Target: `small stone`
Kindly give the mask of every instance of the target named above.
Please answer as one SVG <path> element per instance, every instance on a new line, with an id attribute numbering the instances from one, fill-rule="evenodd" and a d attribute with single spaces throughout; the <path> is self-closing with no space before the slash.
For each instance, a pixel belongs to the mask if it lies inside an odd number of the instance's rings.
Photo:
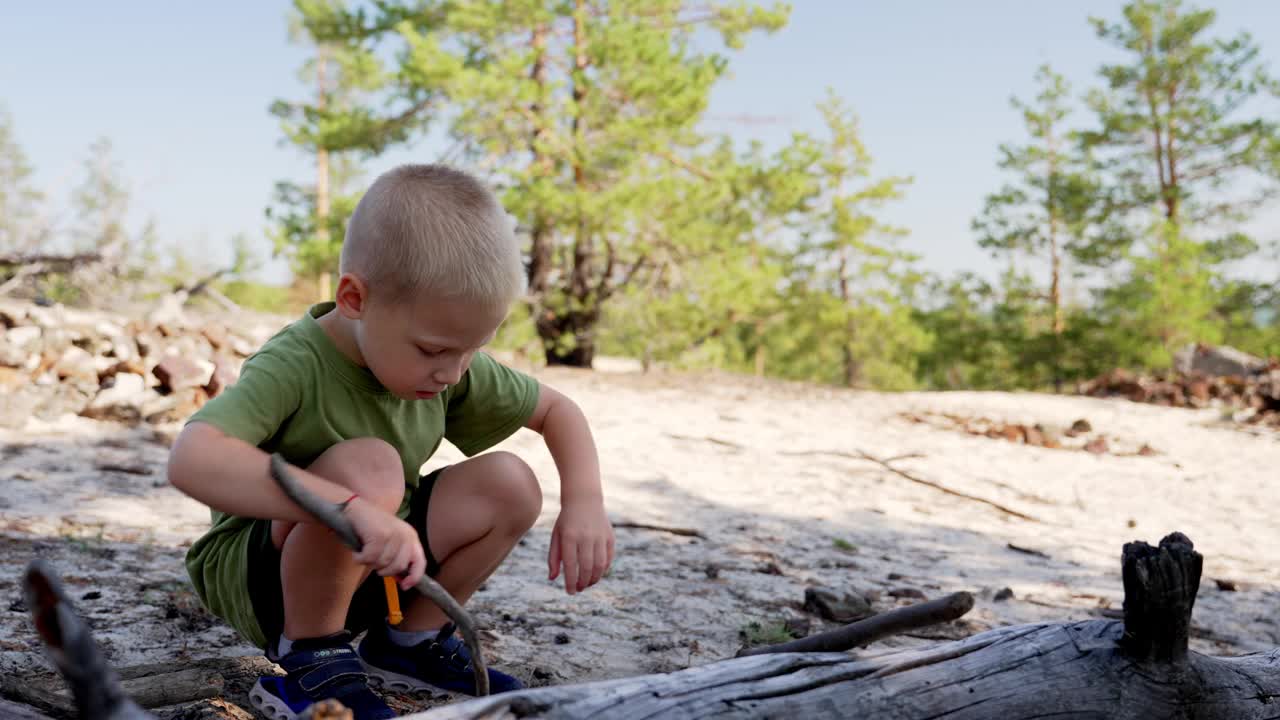
<path id="1" fill-rule="evenodd" d="M 1104 436 L 1097 436 L 1088 442 L 1084 447 L 1085 451 L 1095 454 L 1104 454 L 1108 452 L 1109 448 L 1108 444 Z"/>
<path id="2" fill-rule="evenodd" d="M 568 635 L 564 633 L 560 633 L 555 635 L 554 640 L 555 644 L 560 645 L 565 645 L 570 643 L 570 639 Z"/>
<path id="3" fill-rule="evenodd" d="M 19 326 L 6 330 L 0 338 L 6 345 L 21 350 L 25 350 L 33 343 L 41 337 L 42 331 L 40 327 L 36 326 Z"/>
<path id="4" fill-rule="evenodd" d="M 185 357 L 175 354 L 166 354 L 154 368 L 153 373 L 163 390 L 171 392 L 191 388 L 200 388 L 208 385 L 214 373 L 214 364 L 207 361 Z"/>
<path id="5" fill-rule="evenodd" d="M 890 597 L 916 599 L 925 600 L 926 596 L 924 592 L 918 589 L 909 587 L 901 587 L 888 590 L 887 593 Z"/>
<path id="6" fill-rule="evenodd" d="M 1238 591 L 1238 586 L 1236 582 L 1228 579 L 1215 579 L 1214 581 L 1218 589 L 1225 592 L 1234 592 Z"/>
<path id="7" fill-rule="evenodd" d="M 229 345 L 230 337 L 226 327 L 219 324 L 211 324 L 203 327 L 200 332 L 215 350 L 221 350 Z"/>
<path id="8" fill-rule="evenodd" d="M 1144 443 L 1136 453 L 1140 456 L 1154 456 L 1158 454 L 1158 452 L 1148 444 Z"/>
<path id="9" fill-rule="evenodd" d="M 81 596 L 81 600 L 96 600 L 101 598 L 102 596 L 101 592 L 97 591 L 90 591 Z"/>
<path id="10" fill-rule="evenodd" d="M 1137 524 L 1136 520 L 1131 518 L 1127 522 L 1127 527 L 1131 529 L 1136 528 Z"/>
<path id="11" fill-rule="evenodd" d="M 1019 425 L 1004 425 L 999 431 L 1000 436 L 1004 439 L 1011 442 L 1022 442 L 1025 436 L 1023 427 Z"/>
<path id="12" fill-rule="evenodd" d="M 238 373 L 235 365 L 230 359 L 223 356 L 217 356 L 214 361 L 214 370 L 208 383 L 203 387 L 211 399 L 231 385 L 235 383 L 238 378 Z"/>
<path id="13" fill-rule="evenodd" d="M 128 372 L 120 372 L 110 378 L 108 387 L 100 390 L 86 408 L 81 412 L 81 416 L 102 420 L 109 420 L 127 423 L 136 423 L 142 419 L 142 409 L 149 399 L 150 393 L 146 387 L 146 379 L 139 374 Z"/>
<path id="14" fill-rule="evenodd" d="M 1037 427 L 1027 427 L 1025 430 L 1025 441 L 1027 445 L 1044 446 L 1046 438 L 1043 432 Z"/>
<path id="15" fill-rule="evenodd" d="M 845 623 L 871 616 L 875 614 L 867 599 L 855 593 L 839 593 L 833 589 L 822 587 L 806 587 L 803 607 L 806 612 L 814 613 L 825 619 L 835 622 Z"/>
<path id="16" fill-rule="evenodd" d="M 1008 587 L 1004 587 L 995 593 L 993 597 L 993 601 L 1000 602 L 1012 599 L 1014 598 L 1014 591 Z"/>
<path id="17" fill-rule="evenodd" d="M 810 634 L 812 627 L 812 621 L 808 616 L 790 617 L 784 621 L 784 629 L 792 638 L 803 638 Z"/>
<path id="18" fill-rule="evenodd" d="M 1076 434 L 1092 432 L 1092 426 L 1088 420 L 1082 418 L 1072 422 L 1069 433 Z"/>
<path id="19" fill-rule="evenodd" d="M 714 563 L 708 563 L 704 568 L 704 572 L 707 578 L 712 580 L 720 578 L 720 567 Z"/>
<path id="20" fill-rule="evenodd" d="M 66 348 L 58 358 L 54 365 L 53 370 L 59 380 L 70 380 L 98 383 L 98 374 L 93 355 L 79 347 L 73 345 Z"/>
<path id="21" fill-rule="evenodd" d="M 756 572 L 763 574 L 779 576 L 784 574 L 779 565 L 773 561 L 769 561 L 764 563 L 763 563 L 756 568 Z"/>

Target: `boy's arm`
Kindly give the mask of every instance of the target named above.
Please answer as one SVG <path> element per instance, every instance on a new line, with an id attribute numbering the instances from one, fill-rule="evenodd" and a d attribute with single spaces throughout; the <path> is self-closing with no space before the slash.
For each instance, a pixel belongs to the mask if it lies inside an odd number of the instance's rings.
<path id="1" fill-rule="evenodd" d="M 561 479 L 561 511 L 553 533 L 548 557 L 549 579 L 554 580 L 563 566 L 566 591 L 572 594 L 584 590 L 599 581 L 612 562 L 614 555 L 614 533 L 605 511 L 598 456 L 587 419 L 577 404 L 553 388 L 540 384 L 538 403 L 525 426 L 541 434 L 554 460 Z"/>
<path id="2" fill-rule="evenodd" d="M 314 518 L 284 494 L 269 473 L 269 455 L 255 446 L 226 434 L 211 424 L 195 421 L 186 426 L 172 447 L 168 468 L 168 479 L 177 489 L 216 510 L 238 516 L 298 522 L 315 522 Z M 425 554 L 415 529 L 394 515 L 360 498 L 348 503 L 344 509 L 363 545 L 361 552 L 355 554 L 356 561 L 373 566 L 380 575 L 398 575 L 400 587 L 405 590 L 415 586 L 425 570 Z M 304 488 L 326 502 L 342 503 L 353 495 L 348 488 L 296 467 L 292 474 Z"/>
<path id="3" fill-rule="evenodd" d="M 229 436 L 211 424 L 197 421 L 187 425 L 178 437 L 171 451 L 168 464 L 168 477 L 171 484 L 184 493 L 215 510 L 236 516 L 299 522 L 313 521 L 310 515 L 285 495 L 269 475 L 269 454 L 242 440 Z M 305 488 L 327 502 L 338 503 L 351 496 L 349 489 L 298 468 L 295 473 Z"/>

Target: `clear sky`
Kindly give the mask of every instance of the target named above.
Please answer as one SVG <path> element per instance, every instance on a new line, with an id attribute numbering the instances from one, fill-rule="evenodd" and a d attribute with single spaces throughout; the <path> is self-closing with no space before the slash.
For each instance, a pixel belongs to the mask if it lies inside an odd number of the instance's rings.
<path id="1" fill-rule="evenodd" d="M 211 263 L 225 262 L 234 233 L 248 233 L 265 255 L 263 210 L 278 179 L 310 180 L 313 171 L 306 156 L 283 144 L 277 122 L 266 110 L 273 99 L 306 96 L 296 74 L 306 51 L 287 42 L 286 3 L 254 0 L 202 3 L 144 0 L 113 2 L 6 1 L 0 14 L 0 103 L 12 116 L 18 140 L 37 169 L 37 183 L 61 203 L 78 181 L 88 145 L 99 136 L 111 138 L 133 192 L 134 223 L 154 217 L 163 240 L 208 256 Z M 831 86 L 861 117 L 863 136 L 882 173 L 914 176 L 905 199 L 886 212 L 886 218 L 911 230 L 905 246 L 923 255 L 924 267 L 944 273 L 965 269 L 989 272 L 993 263 L 976 245 L 968 226 L 983 197 L 1001 182 L 995 164 L 998 143 L 1022 140 L 1021 120 L 1007 103 L 1010 95 L 1031 96 L 1034 69 L 1049 61 L 1080 90 L 1095 83 L 1096 67 L 1115 56 L 1093 35 L 1088 16 L 1120 17 L 1121 0 L 795 0 L 790 25 L 772 36 L 755 36 L 731 59 L 731 76 L 714 93 L 707 126 L 734 134 L 778 143 L 793 131 L 820 127 L 813 105 Z M 1280 73 L 1280 0 L 1217 0 L 1193 4 L 1218 9 L 1217 35 L 1249 29 L 1274 73 Z M 370 175 L 407 159 L 432 160 L 444 149 L 438 139 L 428 138 L 369 163 Z M 1268 240 L 1280 236 L 1280 213 L 1273 206 L 1251 228 Z M 283 266 L 269 265 L 264 277 L 280 280 Z"/>

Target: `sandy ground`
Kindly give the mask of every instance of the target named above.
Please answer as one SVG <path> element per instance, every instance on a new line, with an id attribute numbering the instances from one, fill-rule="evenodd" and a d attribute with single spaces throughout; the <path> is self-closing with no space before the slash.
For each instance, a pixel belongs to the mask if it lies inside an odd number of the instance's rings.
<path id="1" fill-rule="evenodd" d="M 1280 646 L 1280 548 L 1274 511 L 1280 499 L 1280 436 L 1244 433 L 1217 422 L 1220 412 L 1162 408 L 1112 400 L 1005 393 L 863 393 L 725 376 L 543 370 L 536 374 L 578 400 L 593 423 L 602 459 L 609 512 L 615 520 L 700 530 L 703 540 L 647 529 L 618 528 L 616 564 L 602 584 L 576 597 L 546 579 L 546 547 L 559 505 L 555 468 L 538 436 L 524 430 L 500 446 L 526 458 L 544 481 L 544 515 L 471 606 L 490 641 L 492 664 L 542 685 L 673 670 L 733 656 L 745 627 L 809 619 L 816 631 L 826 624 L 800 609 L 805 587 L 815 585 L 860 592 L 881 610 L 954 591 L 974 591 L 977 607 L 960 622 L 880 643 L 887 647 L 935 642 L 1007 624 L 1088 618 L 1119 610 L 1122 597 L 1119 560 L 1122 543 L 1183 531 L 1205 557 L 1192 648 L 1215 654 L 1237 654 Z M 70 418 L 0 433 L 0 672 L 14 675 L 48 668 L 18 596 L 21 570 L 33 554 L 48 558 L 60 572 L 114 664 L 121 666 L 256 652 L 198 607 L 185 576 L 181 554 L 207 524 L 207 510 L 165 484 L 166 433 Z M 1066 426 L 1084 417 L 1116 452 L 1102 454 L 1028 446 L 909 421 L 905 414 L 949 413 L 1001 421 Z M 885 459 L 914 476 L 1028 515 L 1015 517 L 985 502 L 950 495 L 855 456 L 861 451 Z M 462 455 L 447 446 L 428 466 L 459 460 Z M 1148 457 L 1129 452 L 1145 444 L 1157 451 Z M 995 598 L 1006 587 L 1013 598 Z"/>

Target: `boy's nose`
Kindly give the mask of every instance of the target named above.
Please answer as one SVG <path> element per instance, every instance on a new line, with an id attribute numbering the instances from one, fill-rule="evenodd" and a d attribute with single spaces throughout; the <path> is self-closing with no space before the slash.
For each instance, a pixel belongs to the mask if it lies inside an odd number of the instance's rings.
<path id="1" fill-rule="evenodd" d="M 441 368 L 437 368 L 433 374 L 433 380 L 438 383 L 446 385 L 451 385 L 455 384 L 460 380 L 462 364 L 461 360 L 451 363 Z"/>

